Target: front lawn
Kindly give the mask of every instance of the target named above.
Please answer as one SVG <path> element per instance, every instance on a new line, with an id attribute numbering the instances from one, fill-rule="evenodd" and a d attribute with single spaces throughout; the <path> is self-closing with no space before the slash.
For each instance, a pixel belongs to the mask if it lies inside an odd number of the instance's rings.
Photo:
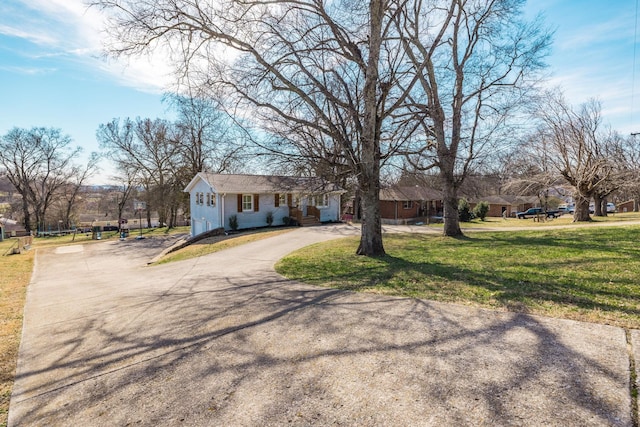
<path id="1" fill-rule="evenodd" d="M 14 255 L 6 255 L 16 243 L 16 239 L 8 239 L 0 243 L 0 386 L 0 426 L 6 426 L 10 397 L 14 379 L 18 352 L 22 328 L 23 313 L 27 287 L 32 273 L 35 251 L 29 251 Z"/>
<path id="2" fill-rule="evenodd" d="M 242 230 L 240 232 L 209 237 L 198 241 L 176 251 L 163 256 L 156 264 L 161 264 L 189 259 L 206 255 L 226 249 L 264 239 L 292 231 L 295 228 L 287 227 L 285 228 L 263 228 L 251 230 Z"/>
<path id="3" fill-rule="evenodd" d="M 359 239 L 353 238 L 330 241 L 305 248 L 286 257 L 277 264 L 276 270 L 287 277 L 309 283 L 351 290 L 419 298 L 602 323 L 640 329 L 640 226 L 622 227 L 590 227 L 529 231 L 468 232 L 468 237 L 458 239 L 416 234 L 388 234 L 383 238 L 387 256 L 375 258 L 354 255 Z"/>

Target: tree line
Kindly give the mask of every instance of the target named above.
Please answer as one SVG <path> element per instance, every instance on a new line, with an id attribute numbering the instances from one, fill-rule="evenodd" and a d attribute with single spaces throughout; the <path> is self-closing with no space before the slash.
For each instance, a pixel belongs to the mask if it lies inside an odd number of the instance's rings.
<path id="1" fill-rule="evenodd" d="M 135 196 L 146 202 L 147 225 L 151 225 L 151 211 L 157 212 L 159 223 L 174 227 L 179 210 L 188 210 L 188 197 L 182 191 L 197 172 L 201 171 L 226 172 L 238 170 L 240 164 L 245 165 L 246 144 L 239 128 L 210 100 L 168 94 L 166 99 L 177 112 L 177 119 L 173 121 L 155 118 L 116 118 L 99 126 L 95 135 L 102 150 L 98 153 L 92 153 L 86 165 L 79 165 L 77 160 L 82 148 L 72 145 L 71 137 L 54 128 L 12 129 L 0 138 L 0 170 L 21 196 L 21 215 L 25 230 L 42 232 L 57 226 L 67 230 L 77 223 L 73 216 L 82 188 L 97 171 L 100 161 L 110 161 L 115 167 L 116 174 L 111 179 L 118 189 L 116 198 L 118 218 L 123 218 L 123 213 L 132 203 L 131 197 Z"/>
<path id="2" fill-rule="evenodd" d="M 176 83 L 191 96 L 173 98 L 181 114 L 177 123 L 148 119 L 115 119 L 99 127 L 98 139 L 123 176 L 123 193 L 130 185 L 143 185 L 150 203 L 169 224 L 179 205 L 175 191 L 200 170 L 247 172 L 245 161 L 260 154 L 276 171 L 318 175 L 354 190 L 361 202 L 362 230 L 358 255 L 384 255 L 378 193 L 385 173 L 401 170 L 438 175 L 443 195 L 445 236 L 461 236 L 458 212 L 459 190 L 471 176 L 498 164 L 511 167 L 510 175 L 520 179 L 520 189 L 530 191 L 561 178 L 572 185 L 582 213 L 586 197 L 606 197 L 620 181 L 616 161 L 593 160 L 613 157 L 611 139 L 603 129 L 595 101 L 575 110 L 562 99 L 541 92 L 540 85 L 552 36 L 540 17 L 527 21 L 523 14 L 524 0 L 383 0 L 326 2 L 319 0 L 226 0 L 221 2 L 160 0 L 150 3 L 133 0 L 94 0 L 91 4 L 106 16 L 106 53 L 117 57 L 152 53 L 157 48 L 170 52 L 168 59 L 175 67 Z M 224 110 L 224 124 L 207 127 L 209 118 Z M 617 138 L 631 147 L 633 138 Z M 587 219 L 576 210 L 576 220 Z"/>
<path id="3" fill-rule="evenodd" d="M 384 0 L 327 2 L 319 0 L 231 0 L 218 2 L 159 0 L 151 4 L 128 0 L 96 0 L 91 3 L 107 17 L 107 53 L 118 56 L 146 54 L 161 46 L 167 48 L 179 82 L 206 96 L 222 94 L 224 103 L 269 137 L 256 133 L 260 143 L 272 152 L 286 154 L 292 161 L 313 158 L 321 170 L 348 174 L 359 194 L 362 212 L 362 230 L 358 255 L 384 255 L 380 215 L 379 196 L 382 167 L 393 164 L 400 155 L 416 168 L 438 170 L 442 180 L 446 236 L 461 235 L 457 212 L 459 187 L 485 148 L 504 142 L 511 119 L 535 86 L 551 39 L 540 18 L 529 22 L 522 17 L 522 0 Z"/>

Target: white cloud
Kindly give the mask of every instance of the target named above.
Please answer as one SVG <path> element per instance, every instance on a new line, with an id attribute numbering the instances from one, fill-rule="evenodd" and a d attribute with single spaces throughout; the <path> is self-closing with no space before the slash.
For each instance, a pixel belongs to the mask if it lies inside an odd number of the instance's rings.
<path id="1" fill-rule="evenodd" d="M 22 52 L 23 56 L 40 57 L 69 57 L 113 78 L 120 84 L 143 91 L 159 92 L 171 83 L 170 73 L 171 69 L 163 55 L 156 55 L 149 57 L 136 57 L 125 60 L 102 60 L 104 18 L 97 9 L 87 7 L 82 0 L 3 0 L 0 6 L 0 34 L 26 40 L 39 48 L 37 52 Z"/>
<path id="2" fill-rule="evenodd" d="M 43 68 L 29 67 L 7 66 L 0 66 L 0 70 L 8 71 L 13 73 L 29 75 L 38 75 L 54 73 L 58 69 L 52 68 Z"/>

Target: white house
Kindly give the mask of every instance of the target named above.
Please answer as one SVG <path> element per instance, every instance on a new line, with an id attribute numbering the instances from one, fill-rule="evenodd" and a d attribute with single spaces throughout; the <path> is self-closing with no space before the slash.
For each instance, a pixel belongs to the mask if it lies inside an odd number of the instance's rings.
<path id="1" fill-rule="evenodd" d="M 302 225 L 321 222 L 339 221 L 340 215 L 340 195 L 345 191 L 334 185 L 316 177 L 303 177 L 252 175 L 216 174 L 201 172 L 194 177 L 184 190 L 190 194 L 191 235 L 195 236 L 204 232 L 218 228 L 231 229 L 230 218 L 236 216 L 238 229 L 268 226 L 267 216 L 273 217 L 272 225 L 282 225 L 287 217 Z"/>

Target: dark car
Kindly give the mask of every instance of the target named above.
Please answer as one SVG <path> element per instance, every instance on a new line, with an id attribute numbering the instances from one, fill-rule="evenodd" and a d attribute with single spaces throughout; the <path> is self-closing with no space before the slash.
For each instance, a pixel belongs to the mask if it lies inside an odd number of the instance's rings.
<path id="1" fill-rule="evenodd" d="M 560 211 L 556 210 L 545 211 L 540 207 L 534 207 L 522 212 L 517 212 L 516 215 L 518 219 L 524 219 L 530 217 L 545 216 L 551 218 L 555 218 L 560 215 Z"/>

